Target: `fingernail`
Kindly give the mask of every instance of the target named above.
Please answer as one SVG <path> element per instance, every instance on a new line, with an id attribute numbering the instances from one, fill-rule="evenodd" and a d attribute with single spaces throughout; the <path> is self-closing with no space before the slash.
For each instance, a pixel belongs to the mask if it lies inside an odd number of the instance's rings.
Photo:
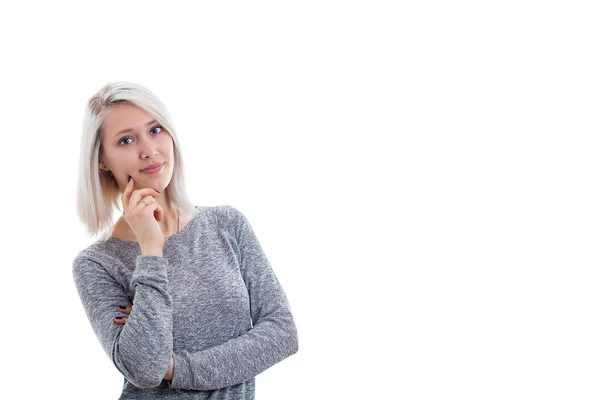
<path id="1" fill-rule="evenodd" d="M 118 317 L 114 317 L 119 320 L 123 319 L 124 318 L 120 316 L 116 316 Z"/>

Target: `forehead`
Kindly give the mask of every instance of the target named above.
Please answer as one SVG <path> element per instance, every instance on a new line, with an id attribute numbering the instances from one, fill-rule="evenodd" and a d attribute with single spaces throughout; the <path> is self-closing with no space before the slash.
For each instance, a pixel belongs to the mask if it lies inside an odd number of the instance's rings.
<path id="1" fill-rule="evenodd" d="M 108 135 L 114 134 L 123 129 L 130 129 L 128 128 L 138 129 L 145 126 L 145 124 L 153 119 L 153 117 L 138 106 L 127 103 L 120 103 L 112 108 L 107 115 L 104 121 L 104 132 Z"/>

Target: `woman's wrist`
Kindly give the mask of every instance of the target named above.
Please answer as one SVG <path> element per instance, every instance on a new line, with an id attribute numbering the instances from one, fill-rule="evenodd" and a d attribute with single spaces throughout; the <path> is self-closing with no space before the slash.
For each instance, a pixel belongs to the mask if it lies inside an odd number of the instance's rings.
<path id="1" fill-rule="evenodd" d="M 161 257 L 163 257 L 163 253 L 162 248 L 156 248 L 158 247 L 152 248 L 148 248 L 142 247 L 141 250 L 141 254 L 144 255 L 151 255 Z"/>

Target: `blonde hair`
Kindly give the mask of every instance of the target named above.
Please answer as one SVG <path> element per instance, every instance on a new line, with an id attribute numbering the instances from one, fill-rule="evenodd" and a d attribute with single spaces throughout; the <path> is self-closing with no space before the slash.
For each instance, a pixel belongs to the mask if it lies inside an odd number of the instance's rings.
<path id="1" fill-rule="evenodd" d="M 102 131 L 105 119 L 114 106 L 121 103 L 128 103 L 139 107 L 155 118 L 172 137 L 174 144 L 173 174 L 171 180 L 163 194 L 167 199 L 169 209 L 179 209 L 191 216 L 195 213 L 195 207 L 188 198 L 185 190 L 184 165 L 181 151 L 173 123 L 166 107 L 156 95 L 146 88 L 139 84 L 123 81 L 115 81 L 107 84 L 90 98 L 85 109 L 82 132 L 76 205 L 78 216 L 83 223 L 89 235 L 99 236 L 101 241 L 105 241 L 110 238 L 114 227 L 113 216 L 115 209 L 122 213 L 121 192 L 114 177 L 101 172 L 99 162 L 103 151 L 102 146 Z"/>

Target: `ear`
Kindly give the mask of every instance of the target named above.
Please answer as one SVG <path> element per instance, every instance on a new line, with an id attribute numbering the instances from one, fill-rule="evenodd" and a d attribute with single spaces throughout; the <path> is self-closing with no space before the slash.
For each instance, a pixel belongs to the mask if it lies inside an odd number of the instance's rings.
<path id="1" fill-rule="evenodd" d="M 108 168 L 104 162 L 100 161 L 99 162 L 99 169 L 103 171 L 105 173 L 112 174 L 112 171 Z"/>
<path id="2" fill-rule="evenodd" d="M 99 168 L 105 170 L 107 170 L 108 169 L 105 163 L 104 163 L 102 154 L 100 154 L 98 160 Z"/>

